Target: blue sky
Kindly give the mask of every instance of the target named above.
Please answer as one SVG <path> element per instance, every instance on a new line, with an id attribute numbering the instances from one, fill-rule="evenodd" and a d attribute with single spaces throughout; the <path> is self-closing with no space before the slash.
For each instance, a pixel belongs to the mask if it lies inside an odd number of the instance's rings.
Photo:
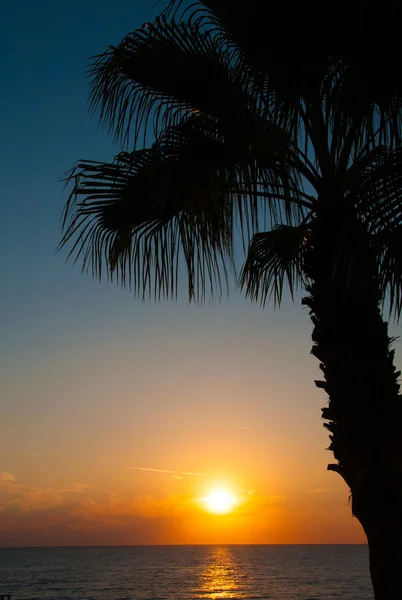
<path id="1" fill-rule="evenodd" d="M 87 339 L 100 340 L 105 333 L 138 326 L 139 319 L 143 328 L 166 328 L 166 323 L 174 320 L 178 327 L 189 309 L 193 319 L 214 318 L 223 312 L 226 319 L 237 318 L 237 311 L 244 310 L 257 321 L 267 320 L 257 307 L 251 306 L 235 290 L 230 300 L 219 306 L 200 308 L 190 307 L 184 294 L 177 304 L 145 305 L 126 292 L 105 282 L 99 283 L 81 272 L 79 267 L 65 262 L 66 253 L 55 253 L 60 233 L 60 215 L 67 196 L 60 181 L 63 174 L 79 158 L 109 160 L 117 151 L 106 131 L 98 127 L 97 120 L 88 115 L 85 71 L 88 57 L 100 52 L 108 45 L 118 43 L 124 35 L 150 18 L 151 2 L 134 2 L 25 2 L 7 4 L 2 20 L 1 55 L 3 80 L 0 117 L 3 140 L 1 162 L 3 175 L 1 200 L 2 204 L 0 247 L 0 275 L 3 285 L 0 306 L 2 341 L 1 353 L 3 369 L 33 359 L 42 350 L 52 352 L 66 340 L 85 333 Z"/>
<path id="2" fill-rule="evenodd" d="M 271 480 L 290 490 L 294 480 L 297 488 L 329 486 L 338 495 L 348 497 L 340 479 L 324 471 L 330 455 L 324 449 L 328 441 L 320 423 L 320 408 L 326 400 L 311 382 L 318 374 L 318 366 L 310 354 L 310 325 L 306 310 L 287 300 L 279 313 L 269 306 L 264 312 L 234 290 L 229 300 L 210 306 L 189 306 L 185 294 L 176 302 L 144 304 L 125 291 L 106 282 L 98 283 L 65 260 L 65 253 L 55 253 L 60 233 L 60 216 L 66 196 L 59 178 L 78 158 L 109 160 L 117 153 L 110 138 L 88 114 L 85 72 L 86 58 L 103 51 L 107 45 L 118 43 L 124 35 L 150 18 L 152 2 L 122 1 L 51 2 L 23 0 L 3 6 L 0 42 L 2 93 L 0 97 L 1 160 L 0 279 L 3 287 L 0 297 L 0 437 L 1 441 L 0 469 L 30 486 L 62 485 L 81 480 L 92 486 L 106 479 L 113 490 L 131 485 L 147 493 L 147 482 L 128 479 L 128 470 L 133 463 L 163 469 L 199 469 L 214 456 L 217 470 L 233 469 L 228 455 L 244 457 L 244 472 L 251 471 L 258 455 L 259 467 L 274 460 L 281 472 L 271 468 Z M 239 430 L 252 432 L 247 448 L 234 449 Z M 305 481 L 299 475 L 307 462 L 312 464 Z M 287 484 L 280 473 L 289 470 Z M 193 445 L 194 458 L 188 452 L 188 443 Z M 259 477 L 261 487 L 269 484 Z"/>

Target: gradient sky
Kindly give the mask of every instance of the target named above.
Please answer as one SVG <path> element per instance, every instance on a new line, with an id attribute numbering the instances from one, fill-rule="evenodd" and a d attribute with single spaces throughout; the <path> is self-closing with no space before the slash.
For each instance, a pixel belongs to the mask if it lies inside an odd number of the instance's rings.
<path id="1" fill-rule="evenodd" d="M 310 354 L 310 322 L 299 301 L 285 303 L 279 312 L 269 305 L 265 311 L 243 299 L 237 290 L 217 305 L 190 306 L 184 293 L 177 302 L 143 303 L 112 284 L 96 282 L 54 252 L 59 238 L 59 220 L 65 197 L 59 178 L 78 158 L 109 159 L 117 152 L 108 136 L 86 112 L 85 58 L 100 52 L 149 19 L 152 3 L 133 0 L 39 1 L 24 0 L 6 4 L 2 11 L 1 52 L 2 93 L 0 97 L 1 143 L 0 324 L 0 546 L 17 545 L 176 543 L 261 543 L 364 542 L 358 523 L 351 517 L 346 486 L 336 474 L 325 471 L 331 456 L 324 448 L 329 444 L 319 416 L 326 397 L 314 387 L 313 379 L 319 377 L 318 364 Z M 232 515 L 208 515 L 195 500 L 216 485 L 228 486 L 239 500 L 239 507 Z M 171 470 L 175 473 L 134 469 Z"/>

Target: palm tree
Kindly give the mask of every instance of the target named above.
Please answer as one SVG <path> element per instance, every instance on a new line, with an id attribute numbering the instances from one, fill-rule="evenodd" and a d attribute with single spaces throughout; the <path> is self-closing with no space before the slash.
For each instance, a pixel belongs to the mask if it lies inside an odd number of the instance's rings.
<path id="1" fill-rule="evenodd" d="M 318 358 L 324 379 L 315 383 L 327 393 L 330 402 L 322 411 L 336 463 L 327 466 L 343 477 L 352 494 L 352 511 L 364 528 L 369 544 L 371 574 L 376 600 L 402 597 L 402 583 L 398 570 L 402 562 L 402 409 L 387 324 L 381 316 L 384 301 L 397 319 L 402 310 L 402 151 L 400 147 L 402 78 L 392 59 L 402 55 L 399 26 L 402 8 L 391 0 L 369 4 L 366 0 L 338 2 L 330 15 L 328 5 L 283 0 L 279 2 L 204 0 L 186 9 L 173 0 L 161 17 L 128 35 L 117 47 L 109 47 L 91 65 L 91 105 L 124 149 L 112 163 L 80 161 L 67 176 L 74 186 L 65 208 L 61 246 L 71 244 L 70 253 L 99 278 L 105 274 L 145 296 L 167 297 L 176 294 L 180 264 L 187 268 L 190 299 L 203 300 L 207 291 L 219 294 L 227 284 L 229 270 L 235 267 L 234 230 L 237 223 L 246 242 L 251 241 L 240 281 L 249 297 L 264 304 L 271 295 L 280 304 L 285 283 L 292 294 L 299 284 L 308 293 L 303 302 L 309 307 L 313 326 L 313 354 Z M 146 141 L 152 133 L 154 141 L 147 148 Z"/>

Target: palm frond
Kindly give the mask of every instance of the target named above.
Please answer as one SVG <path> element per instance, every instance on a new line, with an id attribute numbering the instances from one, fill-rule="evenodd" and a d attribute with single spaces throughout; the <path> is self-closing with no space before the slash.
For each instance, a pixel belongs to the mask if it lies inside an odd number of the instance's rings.
<path id="1" fill-rule="evenodd" d="M 211 293 L 222 293 L 222 283 L 227 281 L 227 264 L 232 262 L 232 213 L 224 201 L 214 202 L 221 191 L 211 182 L 209 189 L 206 181 L 202 194 L 197 196 L 198 204 L 190 203 L 186 205 L 179 189 L 175 195 L 167 182 L 166 166 L 158 163 L 150 151 L 139 151 L 130 156 L 120 155 L 115 163 L 110 164 L 85 162 L 80 162 L 70 176 L 75 184 L 66 209 L 61 246 L 71 245 L 69 256 L 82 262 L 83 270 L 90 270 L 100 280 L 105 272 L 109 278 L 129 287 L 137 294 L 158 298 L 176 296 L 180 263 L 184 259 L 187 268 L 190 299 L 203 298 L 209 285 Z M 196 182 L 194 188 L 189 190 L 189 196 L 196 191 Z"/>
<path id="2" fill-rule="evenodd" d="M 376 254 L 378 263 L 378 279 L 380 290 L 384 305 L 388 304 L 389 310 L 389 314 L 393 316 L 396 322 L 399 321 L 402 311 L 402 225 L 393 228 L 385 227 L 381 231 L 372 236 L 372 246 Z"/>
<path id="3" fill-rule="evenodd" d="M 347 175 L 347 184 L 355 197 L 357 206 L 362 219 L 367 225 L 368 230 L 372 233 L 380 231 L 386 226 L 391 229 L 402 223 L 402 147 L 392 150 L 383 146 L 379 146 L 355 163 Z"/>
<path id="4" fill-rule="evenodd" d="M 218 124 L 199 115 L 162 132 L 152 148 L 119 154 L 114 163 L 79 162 L 68 177 L 74 185 L 64 213 L 62 246 L 71 245 L 70 253 L 97 277 L 101 278 L 105 267 L 109 276 L 129 285 L 136 293 L 156 295 L 158 288 L 163 296 L 175 295 L 180 255 L 184 258 L 188 273 L 190 298 L 205 296 L 206 286 L 221 292 L 222 282 L 228 280 L 225 260 L 233 267 L 232 235 L 234 222 L 239 223 L 245 239 L 249 240 L 257 228 L 262 209 L 262 200 L 272 222 L 297 220 L 305 212 L 306 196 L 298 187 L 297 176 L 283 166 L 284 138 L 280 130 L 258 127 L 256 135 L 252 135 L 253 128 L 247 123 L 245 136 L 240 135 L 238 141 L 225 139 Z"/>
<path id="5" fill-rule="evenodd" d="M 149 149 L 120 154 L 113 164 L 82 161 L 70 175 L 75 184 L 66 208 L 62 245 L 73 243 L 72 253 L 99 277 L 106 264 L 108 274 L 130 284 L 138 292 L 174 294 L 181 255 L 188 269 L 190 296 L 205 292 L 206 281 L 217 287 L 226 275 L 225 261 L 233 264 L 232 225 L 239 222 L 245 244 L 260 228 L 261 216 L 267 214 L 271 228 L 280 223 L 287 224 L 253 238 L 241 279 L 249 296 L 264 303 L 271 293 L 279 304 L 285 280 L 292 293 L 302 276 L 303 249 L 309 238 L 305 218 L 318 204 L 304 189 L 314 188 L 317 192 L 334 184 L 348 194 L 369 233 L 375 236 L 388 226 L 397 227 L 402 221 L 400 202 L 401 152 L 397 147 L 401 122 L 402 78 L 389 59 L 401 46 L 399 31 L 389 44 L 372 44 L 376 31 L 376 12 L 367 0 L 341 0 L 332 14 L 332 27 L 327 29 L 327 7 L 287 0 L 278 3 L 256 0 L 234 3 L 230 0 L 203 0 L 193 3 L 171 0 L 163 16 L 127 36 L 120 45 L 95 58 L 91 71 L 91 109 L 99 109 L 101 122 L 107 125 L 125 145 L 133 133 L 135 149 L 139 134 L 153 134 L 156 141 Z M 378 39 L 385 41 L 386 26 L 400 14 L 400 6 L 393 15 L 384 6 Z M 389 9 L 393 0 L 384 0 Z"/>
<path id="6" fill-rule="evenodd" d="M 95 59 L 90 71 L 90 106 L 92 110 L 99 109 L 101 122 L 107 125 L 117 138 L 126 142 L 132 131 L 136 141 L 141 130 L 145 137 L 151 123 L 154 133 L 178 123 L 187 115 L 199 113 L 219 118 L 243 114 L 249 110 L 251 100 L 243 84 L 241 73 L 236 67 L 236 58 L 228 48 L 217 43 L 211 32 L 202 30 L 197 23 L 168 21 L 159 17 L 155 23 L 147 23 L 141 28 L 128 35 L 117 47 L 111 47 Z"/>
<path id="7" fill-rule="evenodd" d="M 273 295 L 275 304 L 281 304 L 284 283 L 288 285 L 292 298 L 296 289 L 304 282 L 303 263 L 305 251 L 309 243 L 309 229 L 307 225 L 291 226 L 281 225 L 268 232 L 256 234 L 251 242 L 247 258 L 240 277 L 240 284 L 246 291 L 246 295 L 253 300 L 265 305 L 267 299 Z"/>

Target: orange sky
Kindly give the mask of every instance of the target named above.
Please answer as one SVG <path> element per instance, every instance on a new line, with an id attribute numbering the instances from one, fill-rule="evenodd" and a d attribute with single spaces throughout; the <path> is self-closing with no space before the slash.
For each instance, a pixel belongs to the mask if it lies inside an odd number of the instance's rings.
<path id="1" fill-rule="evenodd" d="M 351 516 L 346 486 L 336 474 L 325 471 L 331 455 L 325 449 L 329 442 L 319 414 L 326 397 L 312 385 L 319 368 L 310 353 L 310 326 L 306 312 L 288 303 L 281 312 L 260 309 L 239 299 L 209 307 L 188 307 L 184 303 L 155 305 L 141 304 L 130 297 L 130 306 L 109 319 L 101 329 L 72 327 L 46 333 L 33 352 L 29 344 L 20 348 L 19 361 L 3 365 L 2 383 L 9 399 L 7 416 L 0 424 L 2 442 L 0 488 L 0 545 L 194 544 L 203 543 L 360 543 L 365 541 L 359 525 Z M 229 488 L 239 503 L 229 515 L 211 515 L 196 501 L 217 486 Z"/>
<path id="2" fill-rule="evenodd" d="M 14 479 L 11 474 L 1 473 L 0 478 L 0 495 L 1 501 L 0 526 L 2 545 L 72 545 L 250 543 L 359 543 L 365 541 L 357 522 L 351 519 L 344 491 L 319 489 L 279 496 L 264 494 L 229 486 L 235 493 L 239 505 L 229 514 L 209 514 L 197 501 L 202 487 L 208 489 L 208 479 L 201 485 L 180 482 L 175 494 L 163 493 L 164 481 L 159 482 L 160 494 L 139 494 L 107 491 L 79 483 L 59 488 L 29 486 Z"/>

